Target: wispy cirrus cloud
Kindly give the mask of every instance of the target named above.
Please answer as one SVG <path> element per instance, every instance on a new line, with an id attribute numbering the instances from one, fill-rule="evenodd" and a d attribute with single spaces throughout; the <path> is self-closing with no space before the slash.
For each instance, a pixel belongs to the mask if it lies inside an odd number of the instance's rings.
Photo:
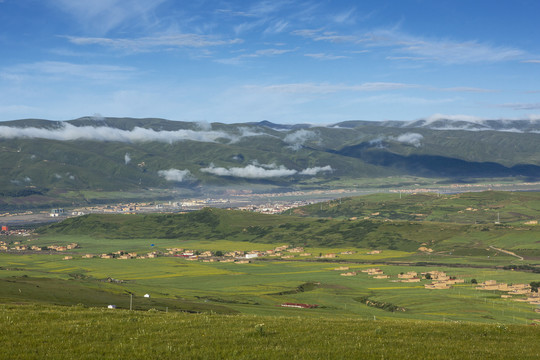
<path id="1" fill-rule="evenodd" d="M 499 90 L 488 89 L 471 87 L 452 87 L 448 88 L 443 88 L 439 89 L 442 91 L 455 92 L 460 92 L 479 93 L 490 93 L 499 92 Z"/>
<path id="2" fill-rule="evenodd" d="M 333 84 L 323 83 L 319 84 L 313 83 L 296 83 L 262 86 L 249 86 L 247 87 L 257 88 L 263 91 L 282 93 L 300 93 L 323 94 L 335 93 L 344 91 L 353 92 L 378 91 L 396 90 L 398 89 L 415 88 L 419 85 L 401 83 L 383 82 L 372 82 L 370 83 L 365 83 L 357 85 Z"/>
<path id="3" fill-rule="evenodd" d="M 126 66 L 107 65 L 97 64 L 80 64 L 65 62 L 47 61 L 33 63 L 21 64 L 5 68 L 0 70 L 0 78 L 15 80 L 30 78 L 34 79 L 39 78 L 56 79 L 73 78 L 95 80 L 118 80 L 127 78 L 135 72 L 137 68 Z"/>
<path id="4" fill-rule="evenodd" d="M 426 39 L 422 38 L 390 31 L 374 33 L 374 45 L 393 45 L 395 51 L 400 53 L 411 54 L 425 61 L 433 61 L 451 64 L 459 64 L 485 62 L 497 62 L 515 60 L 525 55 L 524 51 L 515 48 L 502 46 L 492 46 L 488 44 L 481 43 L 475 40 L 463 41 L 459 41 L 443 39 Z"/>
<path id="5" fill-rule="evenodd" d="M 337 60 L 342 59 L 349 58 L 348 56 L 338 55 L 334 55 L 323 53 L 312 53 L 308 54 L 304 54 L 304 56 L 309 57 L 320 60 Z"/>
<path id="6" fill-rule="evenodd" d="M 540 110 L 540 102 L 538 103 L 507 103 L 498 105 L 498 107 L 505 108 L 509 108 L 515 110 Z"/>
<path id="7" fill-rule="evenodd" d="M 526 60 L 520 61 L 523 63 L 527 63 L 540 64 L 540 59 L 529 59 L 531 60 Z"/>
<path id="8" fill-rule="evenodd" d="M 101 33 L 106 33 L 120 26 L 128 21 L 136 20 L 134 23 L 141 25 L 150 21 L 149 19 L 154 10 L 167 0 L 103 0 L 83 1 L 61 0 L 46 0 L 48 4 L 76 18 L 79 24 L 88 29 Z"/>
<path id="9" fill-rule="evenodd" d="M 371 47 L 388 47 L 390 52 L 404 55 L 388 55 L 386 59 L 393 60 L 428 61 L 450 64 L 459 64 L 485 62 L 496 62 L 518 60 L 526 56 L 526 52 L 516 48 L 505 46 L 495 46 L 474 40 L 461 41 L 446 39 L 432 39 L 411 35 L 394 30 L 378 30 L 361 34 L 341 34 L 320 28 L 318 29 L 305 29 L 293 31 L 292 34 L 316 41 L 353 43 Z M 526 62 L 536 62 L 530 60 Z"/>
<path id="10" fill-rule="evenodd" d="M 199 48 L 237 44 L 244 42 L 239 38 L 231 39 L 220 39 L 209 35 L 189 34 L 174 34 L 170 35 L 165 35 L 135 38 L 116 38 L 94 37 L 83 37 L 65 36 L 72 43 L 78 45 L 98 45 L 121 50 L 126 50 L 134 52 L 143 52 L 163 48 L 167 49 L 174 48 Z"/>
<path id="11" fill-rule="evenodd" d="M 238 56 L 232 58 L 220 59 L 214 61 L 225 64 L 233 65 L 237 65 L 242 64 L 243 61 L 247 59 L 274 56 L 282 55 L 288 53 L 295 51 L 295 49 L 282 49 L 271 48 L 267 49 L 263 49 L 250 53 L 242 54 Z"/>
<path id="12" fill-rule="evenodd" d="M 289 22 L 281 19 L 280 20 L 274 21 L 265 29 L 263 33 L 266 34 L 277 34 L 282 32 L 289 26 Z"/>
<path id="13" fill-rule="evenodd" d="M 340 43 L 344 42 L 353 43 L 360 43 L 365 42 L 369 39 L 364 37 L 353 35 L 343 35 L 336 32 L 331 31 L 327 31 L 321 28 L 317 29 L 305 29 L 292 31 L 291 34 L 311 39 L 315 41 L 325 41 L 335 43 Z"/>

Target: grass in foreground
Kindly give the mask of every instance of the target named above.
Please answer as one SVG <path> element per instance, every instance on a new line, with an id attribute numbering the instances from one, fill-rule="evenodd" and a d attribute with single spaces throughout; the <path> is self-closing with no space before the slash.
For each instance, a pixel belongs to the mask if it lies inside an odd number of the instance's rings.
<path id="1" fill-rule="evenodd" d="M 142 359 L 373 359 L 536 359 L 540 357 L 540 327 L 520 325 L 496 325 L 402 321 L 382 321 L 319 319 L 234 315 L 209 315 L 155 312 L 132 312 L 125 310 L 86 309 L 78 307 L 26 306 L 0 306 L 0 341 L 2 345 L 2 358 L 8 359 L 115 359 L 119 358 Z"/>

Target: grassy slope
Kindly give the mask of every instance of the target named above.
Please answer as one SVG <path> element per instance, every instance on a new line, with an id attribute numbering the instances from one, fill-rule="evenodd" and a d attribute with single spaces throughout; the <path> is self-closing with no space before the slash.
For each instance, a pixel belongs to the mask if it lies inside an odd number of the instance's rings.
<path id="1" fill-rule="evenodd" d="M 537 340 L 540 335 L 539 327 L 449 323 L 377 321 L 366 321 L 335 319 L 314 319 L 282 317 L 201 315 L 146 312 L 110 311 L 100 309 L 68 308 L 30 306 L 1 306 L 0 311 L 0 339 L 4 356 L 11 359 L 95 359 L 129 358 L 136 359 L 176 359 L 180 358 L 201 359 L 377 359 L 385 358 L 398 359 L 537 359 L 540 355 L 540 347 Z"/>

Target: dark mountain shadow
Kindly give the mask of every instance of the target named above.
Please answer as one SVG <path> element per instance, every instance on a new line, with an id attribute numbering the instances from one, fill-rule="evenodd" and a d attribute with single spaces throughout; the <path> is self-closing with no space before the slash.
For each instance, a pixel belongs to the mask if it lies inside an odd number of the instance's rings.
<path id="1" fill-rule="evenodd" d="M 507 167 L 495 162 L 473 162 L 455 158 L 435 155 L 424 155 L 420 154 L 402 155 L 393 153 L 382 147 L 375 144 L 367 143 L 362 143 L 357 145 L 345 147 L 340 150 L 331 152 L 345 156 L 352 157 L 360 159 L 369 164 L 395 169 L 406 174 L 427 177 L 447 177 L 456 178 L 471 177 L 475 178 L 482 177 L 510 177 L 521 176 L 533 179 L 540 178 L 540 166 L 528 164 L 523 164 Z"/>

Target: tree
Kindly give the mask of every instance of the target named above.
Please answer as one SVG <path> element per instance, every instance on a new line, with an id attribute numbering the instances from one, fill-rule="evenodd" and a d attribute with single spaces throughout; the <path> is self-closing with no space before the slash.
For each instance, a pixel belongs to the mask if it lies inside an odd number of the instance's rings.
<path id="1" fill-rule="evenodd" d="M 223 252 L 219 250 L 215 252 L 215 256 L 220 257 L 224 256 L 223 255 Z"/>
<path id="2" fill-rule="evenodd" d="M 471 284 L 477 284 L 477 280 L 474 278 L 472 279 L 471 280 Z"/>
<path id="3" fill-rule="evenodd" d="M 428 273 L 425 275 L 425 279 L 430 280 L 432 279 L 432 277 L 430 273 Z"/>
<path id="4" fill-rule="evenodd" d="M 535 283 L 534 281 L 530 283 L 532 293 L 533 292 L 538 292 L 538 290 L 540 286 L 540 281 L 536 281 Z"/>

